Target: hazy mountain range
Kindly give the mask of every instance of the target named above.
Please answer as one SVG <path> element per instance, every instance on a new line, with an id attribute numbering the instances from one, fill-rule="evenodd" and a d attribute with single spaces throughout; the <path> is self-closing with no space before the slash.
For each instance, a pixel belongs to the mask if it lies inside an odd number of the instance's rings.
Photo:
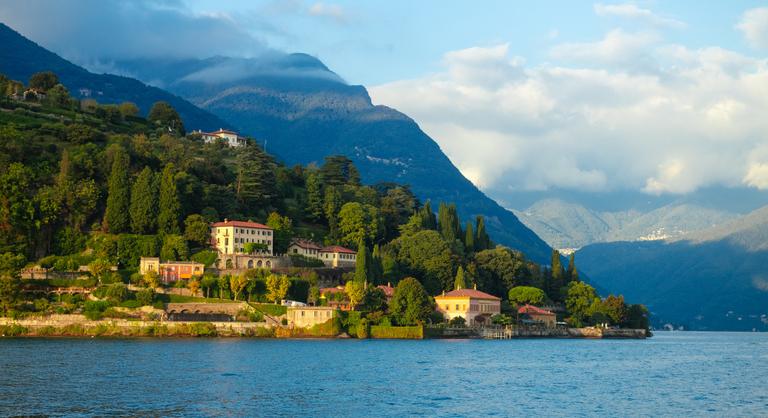
<path id="1" fill-rule="evenodd" d="M 578 264 L 589 273 L 591 281 L 605 291 L 624 294 L 628 299 L 647 304 L 651 310 L 655 325 L 670 323 L 690 329 L 768 330 L 768 205 L 724 224 L 667 240 L 603 243 L 588 245 L 576 253 Z"/>
<path id="2" fill-rule="evenodd" d="M 563 249 L 577 249 L 592 243 L 620 241 L 641 241 L 676 238 L 686 234 L 719 225 L 734 219 L 740 215 L 728 211 L 709 208 L 687 203 L 673 203 L 643 212 L 636 209 L 621 211 L 596 211 L 581 205 L 557 199 L 544 199 L 522 211 L 514 211 L 520 220 L 554 248 Z"/>

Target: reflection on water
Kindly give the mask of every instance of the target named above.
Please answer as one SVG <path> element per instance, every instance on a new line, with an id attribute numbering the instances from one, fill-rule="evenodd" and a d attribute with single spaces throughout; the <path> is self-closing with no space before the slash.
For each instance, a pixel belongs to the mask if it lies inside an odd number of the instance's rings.
<path id="1" fill-rule="evenodd" d="M 648 340 L 379 341 L 330 340 L 163 339 L 0 339 L 0 415 L 147 415 L 164 416 L 197 415 L 265 416 L 386 416 L 435 415 L 464 416 L 493 415 L 585 415 L 751 416 L 768 414 L 768 389 L 764 386 L 768 370 L 768 334 L 720 333 L 660 333 Z"/>

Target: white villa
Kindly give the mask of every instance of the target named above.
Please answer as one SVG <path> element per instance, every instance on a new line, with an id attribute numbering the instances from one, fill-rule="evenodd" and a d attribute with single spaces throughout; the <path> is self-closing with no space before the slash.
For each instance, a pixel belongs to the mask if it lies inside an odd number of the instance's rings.
<path id="1" fill-rule="evenodd" d="M 205 143 L 223 142 L 224 143 L 231 147 L 238 147 L 246 145 L 246 138 L 238 135 L 237 132 L 226 130 L 220 128 L 218 131 L 212 132 L 207 132 L 197 131 L 196 133 L 200 134 Z"/>
<path id="2" fill-rule="evenodd" d="M 245 244 L 250 243 L 262 244 L 267 247 L 258 253 L 264 255 L 273 255 L 273 245 L 274 233 L 272 229 L 265 225 L 250 221 L 237 221 L 225 219 L 223 222 L 218 222 L 211 224 L 211 245 L 221 254 L 245 254 Z"/>

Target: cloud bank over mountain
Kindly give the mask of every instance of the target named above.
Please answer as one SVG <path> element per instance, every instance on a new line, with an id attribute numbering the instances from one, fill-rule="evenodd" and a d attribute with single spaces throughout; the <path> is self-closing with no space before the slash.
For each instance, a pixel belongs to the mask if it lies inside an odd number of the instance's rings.
<path id="1" fill-rule="evenodd" d="M 598 191 L 625 189 L 639 190 L 649 194 L 684 194 L 709 186 L 768 188 L 768 122 L 762 110 L 768 108 L 768 60 L 716 47 L 692 48 L 665 40 L 665 33 L 659 26 L 682 30 L 686 24 L 633 6 L 594 6 L 597 15 L 641 19 L 650 23 L 635 32 L 615 27 L 593 42 L 564 42 L 549 48 L 549 61 L 529 66 L 523 57 L 516 56 L 509 43 L 446 52 L 439 71 L 420 78 L 387 83 L 370 89 L 374 102 L 395 106 L 416 119 L 427 133 L 438 140 L 449 156 L 471 180 L 497 198 L 510 191 L 558 188 Z M 756 29 L 744 30 L 748 41 L 757 44 Z M 755 25 L 752 11 L 743 18 Z"/>

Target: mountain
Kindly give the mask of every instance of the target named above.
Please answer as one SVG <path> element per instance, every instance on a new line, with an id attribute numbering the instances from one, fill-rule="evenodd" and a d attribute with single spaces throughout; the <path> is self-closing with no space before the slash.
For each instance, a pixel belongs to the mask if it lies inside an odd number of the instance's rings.
<path id="1" fill-rule="evenodd" d="M 608 292 L 622 293 L 630 300 L 646 304 L 652 312 L 654 323 L 658 326 L 669 323 L 689 329 L 706 330 L 768 330 L 768 271 L 765 266 L 768 259 L 768 205 L 725 224 L 664 241 L 628 242 L 605 243 L 589 245 L 578 251 L 576 255 L 580 267 L 589 272 L 591 281 Z"/>
<path id="2" fill-rule="evenodd" d="M 513 213 L 503 208 L 486 196 L 461 174 L 430 137 L 426 135 L 412 119 L 391 108 L 373 105 L 365 88 L 347 84 L 317 59 L 305 54 L 275 54 L 254 59 L 215 57 L 203 60 L 186 60 L 159 62 L 146 60 L 115 62 L 114 67 L 128 74 L 166 89 L 221 117 L 243 133 L 253 137 L 288 164 L 320 162 L 328 155 L 343 154 L 353 159 L 366 183 L 394 181 L 409 184 L 420 198 L 457 203 L 459 214 L 466 221 L 479 214 L 486 216 L 488 230 L 495 241 L 522 251 L 534 261 L 547 263 L 550 255 L 549 246 L 517 219 Z"/>
<path id="3" fill-rule="evenodd" d="M 634 209 L 622 211 L 602 212 L 589 209 L 581 205 L 557 199 L 544 199 L 521 211 L 514 211 L 520 220 L 553 247 L 561 249 L 576 249 L 592 243 L 620 241 L 640 241 L 676 238 L 692 232 L 701 230 L 725 223 L 737 217 L 737 215 L 727 211 L 708 208 L 694 204 L 675 202 L 644 212 Z"/>
<path id="4" fill-rule="evenodd" d="M 52 71 L 57 74 L 62 84 L 69 90 L 71 95 L 78 98 L 92 97 L 102 104 L 129 101 L 134 102 L 145 116 L 156 101 L 167 101 L 178 111 L 184 122 L 187 129 L 214 129 L 230 126 L 218 117 L 197 107 L 186 100 L 155 87 L 149 86 L 133 78 L 107 74 L 95 74 L 66 60 L 31 41 L 0 22 L 0 72 L 12 79 L 27 82 L 32 74 L 43 71 Z"/>

